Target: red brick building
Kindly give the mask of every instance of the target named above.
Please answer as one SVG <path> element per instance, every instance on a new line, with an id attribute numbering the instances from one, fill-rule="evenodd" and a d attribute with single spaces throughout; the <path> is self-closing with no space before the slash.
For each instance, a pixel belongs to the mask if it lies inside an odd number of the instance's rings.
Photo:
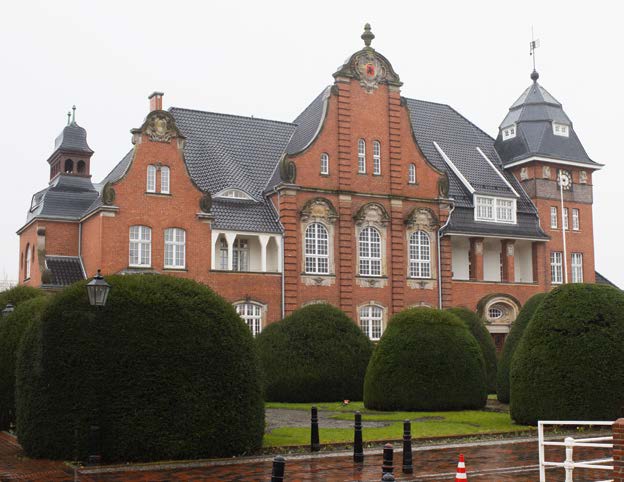
<path id="1" fill-rule="evenodd" d="M 366 45 L 333 74 L 334 79 L 293 122 L 281 122 L 178 108 L 162 109 L 162 92 L 150 95 L 150 111 L 141 127 L 132 131 L 132 148 L 104 180 L 93 184 L 90 174 L 91 151 L 84 130 L 69 118 L 50 158 L 50 185 L 34 195 L 25 225 L 19 229 L 21 283 L 54 288 L 93 275 L 99 268 L 104 273 L 156 272 L 192 278 L 211 286 L 235 305 L 254 332 L 304 304 L 320 302 L 335 304 L 352 316 L 373 339 L 379 337 L 392 314 L 410 306 L 464 306 L 481 311 L 499 344 L 526 299 L 563 282 L 595 282 L 592 213 L 592 173 L 602 166 L 589 159 L 560 103 L 539 84 L 537 71 L 531 75 L 532 83 L 511 107 L 494 140 L 450 106 L 402 97 L 402 84 L 389 61 L 369 45 L 374 37 L 368 25 L 362 37 Z"/>

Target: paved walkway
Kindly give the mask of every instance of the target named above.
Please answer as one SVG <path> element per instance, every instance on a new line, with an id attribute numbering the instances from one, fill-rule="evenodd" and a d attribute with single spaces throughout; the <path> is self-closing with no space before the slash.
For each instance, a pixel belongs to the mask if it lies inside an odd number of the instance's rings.
<path id="1" fill-rule="evenodd" d="M 168 463 L 74 468 L 61 462 L 25 459 L 15 438 L 6 433 L 0 433 L 0 481 L 74 481 L 78 482 L 143 481 L 157 482 L 178 481 L 270 481 L 272 457 L 246 458 Z M 465 455 L 469 480 L 484 482 L 514 481 L 519 482 L 534 482 L 538 479 L 536 439 L 525 439 L 468 443 L 459 443 L 433 447 L 418 447 L 413 450 L 414 473 L 408 476 L 401 473 L 401 452 L 397 450 L 394 457 L 396 481 L 453 481 L 459 452 Z M 381 448 L 365 450 L 365 462 L 358 465 L 354 464 L 350 455 L 344 452 L 286 456 L 286 481 L 379 481 L 381 477 Z M 604 480 L 612 475 L 607 471 L 593 472 L 576 470 L 574 480 Z M 575 456 L 592 458 L 608 455 L 595 449 L 575 449 Z M 564 480 L 562 471 L 549 469 L 547 482 Z M 562 461 L 563 451 L 554 449 L 547 454 L 548 459 Z"/>

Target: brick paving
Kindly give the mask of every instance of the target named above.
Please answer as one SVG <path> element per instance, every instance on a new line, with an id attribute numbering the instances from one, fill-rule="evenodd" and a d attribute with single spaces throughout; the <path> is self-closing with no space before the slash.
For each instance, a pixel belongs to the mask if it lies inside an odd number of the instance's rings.
<path id="1" fill-rule="evenodd" d="M 0 433 L 0 481 L 20 480 L 25 481 L 74 481 L 78 482 L 147 481 L 154 482 L 177 481 L 269 481 L 271 472 L 271 457 L 262 457 L 168 463 L 74 468 L 62 462 L 28 459 L 23 457 L 20 446 L 10 434 Z M 414 474 L 408 476 L 400 473 L 401 455 L 400 451 L 395 452 L 395 475 L 397 481 L 453 481 L 459 452 L 465 455 L 468 475 L 468 479 L 483 482 L 515 481 L 526 482 L 538 480 L 537 464 L 538 460 L 536 439 L 526 439 L 469 443 L 460 443 L 431 447 L 418 447 L 413 450 Z M 312 455 L 286 455 L 286 481 L 379 481 L 381 477 L 381 447 L 367 450 L 364 464 L 355 465 L 346 453 L 324 453 Z M 606 471 L 584 471 L 576 469 L 575 481 L 605 480 L 612 475 Z M 575 455 L 584 459 L 608 456 L 607 452 L 594 449 L 575 449 Z M 548 460 L 563 461 L 564 449 L 550 447 L 547 456 Z M 563 472 L 556 469 L 548 470 L 547 482 L 564 480 Z"/>

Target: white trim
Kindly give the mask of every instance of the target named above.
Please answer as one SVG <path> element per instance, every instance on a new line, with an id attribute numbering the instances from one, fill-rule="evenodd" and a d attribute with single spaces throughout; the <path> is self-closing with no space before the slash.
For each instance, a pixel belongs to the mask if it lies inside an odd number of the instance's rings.
<path id="1" fill-rule="evenodd" d="M 443 159 L 449 166 L 455 174 L 462 182 L 472 195 L 476 190 L 472 186 L 450 159 L 444 152 L 437 143 L 438 142 L 432 141 L 435 147 Z"/>
<path id="2" fill-rule="evenodd" d="M 530 241 L 539 242 L 545 242 L 549 241 L 549 238 L 536 238 L 522 237 L 515 235 L 496 235 L 482 234 L 477 232 L 471 233 L 443 232 L 443 236 L 452 236 L 473 237 L 477 236 L 479 237 L 497 239 L 513 239 Z"/>
<path id="3" fill-rule="evenodd" d="M 480 148 L 477 145 L 476 149 L 488 163 L 491 167 L 498 175 L 509 188 L 515 195 L 516 197 L 520 197 L 518 193 L 516 191 L 502 174 L 494 165 Z"/>
<path id="4" fill-rule="evenodd" d="M 236 199 L 255 200 L 254 198 L 245 191 L 239 188 L 235 187 L 229 187 L 224 189 L 223 189 L 214 195 L 215 198 L 230 199 Z M 241 197 L 225 196 L 224 194 L 229 191 L 232 191 L 239 192 L 245 195 L 245 197 Z"/>
<path id="5" fill-rule="evenodd" d="M 504 166 L 505 169 L 517 166 L 523 164 L 535 161 L 546 162 L 565 165 L 580 167 L 585 167 L 583 168 L 598 170 L 605 166 L 603 164 L 595 163 L 591 164 L 572 161 L 561 160 L 554 158 L 532 156 L 528 158 L 519 160 L 505 165 Z"/>
<path id="6" fill-rule="evenodd" d="M 473 194 L 474 216 L 474 221 L 504 224 L 517 224 L 517 206 L 516 199 L 499 196 Z M 477 216 L 478 211 L 477 198 L 491 199 L 493 201 L 491 206 L 492 210 L 493 218 L 481 218 Z M 498 206 L 497 204 L 499 200 L 510 201 L 512 204 L 512 220 L 499 220 L 497 214 Z"/>

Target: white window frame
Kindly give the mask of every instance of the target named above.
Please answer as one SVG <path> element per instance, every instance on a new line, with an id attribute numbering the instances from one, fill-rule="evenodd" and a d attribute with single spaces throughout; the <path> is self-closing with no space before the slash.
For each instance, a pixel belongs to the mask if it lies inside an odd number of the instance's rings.
<path id="1" fill-rule="evenodd" d="M 502 128 L 502 133 L 503 141 L 514 138 L 516 137 L 516 133 L 517 129 L 515 124 L 512 124 L 512 125 Z"/>
<path id="2" fill-rule="evenodd" d="M 373 143 L 373 175 L 381 175 L 381 145 L 379 141 L 375 140 Z"/>
<path id="3" fill-rule="evenodd" d="M 554 121 L 552 125 L 553 127 L 553 134 L 557 136 L 568 137 L 569 137 L 569 133 L 570 129 L 568 125 L 560 123 L 555 122 Z"/>
<path id="4" fill-rule="evenodd" d="M 551 280 L 551 284 L 563 284 L 563 253 L 561 252 L 554 251 L 550 253 Z"/>
<path id="5" fill-rule="evenodd" d="M 151 193 L 156 193 L 156 166 L 152 165 L 148 165 L 147 167 L 146 190 L 146 192 Z"/>
<path id="6" fill-rule="evenodd" d="M 134 267 L 151 267 L 151 251 L 152 231 L 150 227 L 141 225 L 135 225 L 129 227 L 129 266 Z M 135 255 L 136 262 L 133 262 L 133 250 Z"/>
<path id="7" fill-rule="evenodd" d="M 365 226 L 360 232 L 358 238 L 359 266 L 359 276 L 378 277 L 382 276 L 382 246 L 383 238 L 379 230 L 371 226 Z"/>
<path id="8" fill-rule="evenodd" d="M 576 253 L 572 252 L 571 255 L 571 263 L 572 279 L 572 283 L 583 283 L 583 253 Z"/>
<path id="9" fill-rule="evenodd" d="M 30 279 L 31 275 L 32 255 L 30 244 L 27 244 L 26 248 L 25 261 L 25 280 Z"/>
<path id="10" fill-rule="evenodd" d="M 555 206 L 551 206 L 550 209 L 550 225 L 551 229 L 557 229 L 558 227 L 558 208 Z"/>
<path id="11" fill-rule="evenodd" d="M 572 230 L 577 231 L 581 230 L 580 229 L 580 210 L 577 208 L 572 208 Z"/>
<path id="12" fill-rule="evenodd" d="M 166 228 L 164 234 L 164 268 L 179 269 L 185 269 L 186 253 L 186 230 L 179 228 Z"/>
<path id="13" fill-rule="evenodd" d="M 326 153 L 322 153 L 320 157 L 320 174 L 325 175 L 329 175 L 329 155 Z"/>
<path id="14" fill-rule="evenodd" d="M 228 270 L 228 246 L 227 239 L 222 235 L 219 242 L 219 265 L 221 270 Z"/>
<path id="15" fill-rule="evenodd" d="M 366 174 L 366 144 L 364 139 L 358 139 L 358 174 Z"/>
<path id="16" fill-rule="evenodd" d="M 257 303 L 249 302 L 241 302 L 234 305 L 237 312 L 241 318 L 246 324 L 255 338 L 262 330 L 263 307 Z"/>
<path id="17" fill-rule="evenodd" d="M 415 164 L 411 163 L 408 168 L 408 184 L 416 184 L 416 168 Z"/>
<path id="18" fill-rule="evenodd" d="M 162 166 L 160 170 L 161 178 L 161 188 L 160 192 L 163 194 L 170 194 L 170 168 L 166 166 Z"/>
<path id="19" fill-rule="evenodd" d="M 384 308 L 378 305 L 373 304 L 360 307 L 359 312 L 359 320 L 360 326 L 364 334 L 368 336 L 370 340 L 376 341 L 380 339 L 384 330 Z"/>
<path id="20" fill-rule="evenodd" d="M 304 239 L 304 269 L 306 274 L 329 274 L 329 230 L 321 223 L 316 222 L 308 225 L 305 230 Z"/>
<path id="21" fill-rule="evenodd" d="M 517 215 L 516 210 L 517 207 L 515 199 L 494 197 L 492 196 L 478 195 L 474 194 L 474 219 L 478 221 L 493 222 L 509 224 L 516 224 Z M 508 218 L 502 215 L 503 209 L 509 212 L 510 216 Z M 504 206 L 503 204 L 509 204 L 508 206 Z"/>
<path id="22" fill-rule="evenodd" d="M 431 278 L 431 241 L 427 232 L 420 230 L 411 233 L 409 237 L 409 246 L 408 250 L 409 262 L 409 278 Z"/>
<path id="23" fill-rule="evenodd" d="M 249 255 L 250 257 L 249 241 L 246 239 L 242 239 L 237 237 L 234 242 L 233 246 L 232 255 L 232 271 L 244 271 L 242 272 L 250 271 L 250 262 Z"/>
<path id="24" fill-rule="evenodd" d="M 569 209 L 566 207 L 564 207 L 563 210 L 563 217 L 562 221 L 564 230 L 569 230 Z"/>
<path id="25" fill-rule="evenodd" d="M 228 188 L 216 193 L 214 197 L 222 198 L 243 199 L 248 200 L 252 200 L 253 198 L 242 190 L 234 188 Z"/>
<path id="26" fill-rule="evenodd" d="M 504 313 L 502 309 L 497 307 L 490 307 L 488 310 L 488 319 L 493 321 L 494 320 L 501 319 L 504 314 Z"/>

